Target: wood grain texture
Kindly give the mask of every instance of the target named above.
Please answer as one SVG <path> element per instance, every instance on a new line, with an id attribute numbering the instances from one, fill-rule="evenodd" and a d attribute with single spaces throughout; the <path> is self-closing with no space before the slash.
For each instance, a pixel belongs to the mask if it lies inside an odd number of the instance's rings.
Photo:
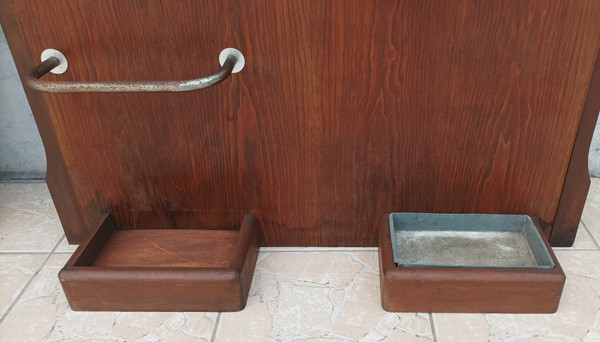
<path id="1" fill-rule="evenodd" d="M 600 109 L 600 55 L 597 59 L 580 122 L 578 132 L 574 142 L 571 158 L 565 179 L 551 235 L 550 236 L 550 241 L 553 246 L 572 246 L 574 242 L 581 219 L 581 215 L 587 198 L 582 194 L 587 194 L 590 186 L 590 179 L 588 161 L 589 155 L 589 151 Z"/>
<path id="2" fill-rule="evenodd" d="M 38 62 L 39 53 L 50 46 L 64 52 L 71 68 L 64 75 L 47 77 L 53 80 L 103 81 L 189 79 L 218 69 L 217 57 L 222 48 L 234 46 L 246 55 L 246 69 L 216 87 L 188 94 L 70 94 L 41 96 L 46 110 L 38 113 L 56 133 L 45 141 L 55 139 L 66 171 L 55 177 L 68 180 L 75 194 L 64 194 L 81 209 L 59 208 L 60 217 L 81 217 L 84 224 L 62 220 L 71 242 L 80 238 L 103 213 L 112 212 L 119 226 L 130 228 L 168 228 L 235 227 L 242 214 L 250 211 L 259 218 L 262 245 L 333 246 L 376 246 L 379 215 L 389 212 L 452 212 L 526 214 L 539 217 L 547 234 L 552 229 L 600 42 L 600 2 L 593 0 L 422 1 L 406 0 L 164 1 L 120 1 L 60 0 L 49 2 L 1 0 L 3 9 L 15 24 L 6 27 L 24 48 L 16 57 L 21 74 Z"/>
<path id="3" fill-rule="evenodd" d="M 553 269 L 520 269 L 414 267 L 398 267 L 394 264 L 388 215 L 384 215 L 380 220 L 379 243 L 379 262 L 382 306 L 387 311 L 410 312 L 503 313 L 553 313 L 557 310 L 566 278 L 546 238 L 544 241 L 555 264 Z M 538 232 L 542 232 L 537 222 Z"/>
<path id="4" fill-rule="evenodd" d="M 157 230 L 135 230 L 117 231 L 113 233 L 110 239 L 94 261 L 93 265 L 100 267 L 229 267 L 232 261 L 231 256 L 235 251 L 235 242 L 239 233 L 232 231 L 178 230 L 161 229 Z"/>
<path id="5" fill-rule="evenodd" d="M 72 310 L 88 311 L 239 311 L 245 307 L 258 255 L 258 236 L 253 215 L 246 215 L 239 231 L 151 230 L 115 231 L 115 223 L 111 216 L 104 216 L 98 227 L 78 248 L 58 275 Z M 221 253 L 224 248 L 229 253 Z"/>

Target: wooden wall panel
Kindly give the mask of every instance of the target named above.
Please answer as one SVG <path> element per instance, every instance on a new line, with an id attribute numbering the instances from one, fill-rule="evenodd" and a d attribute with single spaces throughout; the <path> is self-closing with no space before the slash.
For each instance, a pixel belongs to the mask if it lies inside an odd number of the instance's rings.
<path id="1" fill-rule="evenodd" d="M 39 62 L 39 53 L 50 46 L 63 52 L 69 60 L 69 71 L 63 75 L 46 77 L 55 80 L 157 80 L 193 78 L 218 70 L 217 56 L 224 47 L 235 47 L 246 55 L 246 69 L 214 88 L 183 94 L 82 94 L 38 95 L 48 110 L 47 115 L 53 127 L 80 213 L 60 212 L 61 218 L 80 214 L 85 224 L 64 226 L 74 236 L 90 229 L 103 212 L 112 212 L 120 225 L 127 228 L 164 228 L 235 227 L 245 211 L 254 213 L 260 221 L 262 245 L 371 246 L 376 244 L 379 216 L 392 211 L 505 213 L 529 214 L 539 217 L 547 233 L 552 228 L 600 41 L 600 2 L 593 0 L 538 1 L 454 1 L 380 0 L 122 1 L 58 0 L 50 2 L 2 0 L 2 8 L 9 10 L 20 36 L 11 40 L 11 47 L 20 39 L 29 55 L 16 55 L 20 71 Z"/>

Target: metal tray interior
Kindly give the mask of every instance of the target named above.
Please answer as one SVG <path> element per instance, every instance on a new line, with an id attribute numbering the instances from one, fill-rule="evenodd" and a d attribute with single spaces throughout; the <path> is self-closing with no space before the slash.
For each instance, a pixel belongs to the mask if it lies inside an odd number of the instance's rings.
<path id="1" fill-rule="evenodd" d="M 459 214 L 394 213 L 389 216 L 394 260 L 398 267 L 427 267 L 528 268 L 554 268 L 554 263 L 543 240 L 530 217 L 526 215 Z"/>

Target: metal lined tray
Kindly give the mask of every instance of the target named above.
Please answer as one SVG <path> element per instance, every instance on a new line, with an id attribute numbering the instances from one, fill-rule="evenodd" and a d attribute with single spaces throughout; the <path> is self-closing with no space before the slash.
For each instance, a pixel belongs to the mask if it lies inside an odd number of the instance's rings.
<path id="1" fill-rule="evenodd" d="M 555 266 L 543 240 L 530 217 L 526 215 L 460 214 L 394 213 L 393 213 L 389 217 L 394 261 L 400 267 L 431 267 L 538 268 L 547 269 Z"/>

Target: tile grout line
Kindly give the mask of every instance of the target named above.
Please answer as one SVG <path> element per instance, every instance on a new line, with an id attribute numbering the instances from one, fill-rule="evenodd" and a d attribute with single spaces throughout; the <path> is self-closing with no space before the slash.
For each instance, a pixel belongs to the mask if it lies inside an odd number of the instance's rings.
<path id="1" fill-rule="evenodd" d="M 0 184 L 12 184 L 10 183 L 17 184 L 31 184 L 29 183 L 35 184 L 46 183 L 46 182 L 45 178 L 36 178 L 32 179 L 0 179 Z"/>
<path id="2" fill-rule="evenodd" d="M 600 246 L 593 235 L 590 231 L 583 219 L 581 219 L 580 222 L 584 229 L 588 234 L 592 240 L 592 241 L 596 247 L 597 250 L 600 250 Z"/>
<path id="3" fill-rule="evenodd" d="M 592 248 L 578 249 L 567 247 L 555 247 L 553 248 L 552 248 L 554 252 L 583 252 L 594 251 L 598 251 L 598 249 L 596 248 Z"/>
<path id="4" fill-rule="evenodd" d="M 211 342 L 215 342 L 217 331 L 218 328 L 220 324 L 221 312 L 219 312 L 217 316 L 210 341 Z"/>
<path id="5" fill-rule="evenodd" d="M 429 312 L 431 313 L 428 313 L 430 322 L 430 329 L 432 333 L 432 338 L 433 342 L 437 342 L 437 336 L 435 330 L 435 326 L 433 317 L 433 313 Z"/>
<path id="6" fill-rule="evenodd" d="M 43 261 L 22 289 L 17 296 L 12 302 L 4 314 L 0 319 L 0 324 L 2 324 L 5 319 L 16 305 L 20 299 L 29 287 L 33 281 L 45 266 L 53 254 L 60 245 L 65 238 L 64 234 L 55 245 L 51 252 L 47 254 L 46 258 Z"/>
<path id="7" fill-rule="evenodd" d="M 48 251 L 0 251 L 0 255 L 18 255 L 25 254 L 34 255 L 51 254 L 52 252 L 52 250 Z"/>

